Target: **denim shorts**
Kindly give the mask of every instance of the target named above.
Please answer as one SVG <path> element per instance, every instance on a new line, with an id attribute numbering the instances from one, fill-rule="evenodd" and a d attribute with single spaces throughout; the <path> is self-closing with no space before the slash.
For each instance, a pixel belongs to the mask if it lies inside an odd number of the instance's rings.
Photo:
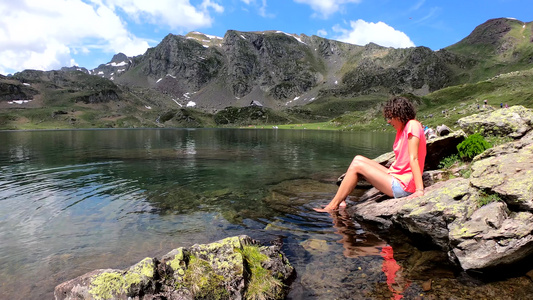
<path id="1" fill-rule="evenodd" d="M 392 181 L 391 185 L 394 198 L 400 198 L 408 196 L 412 194 L 411 192 L 407 192 L 402 188 L 400 183 L 397 179 L 392 176 Z"/>

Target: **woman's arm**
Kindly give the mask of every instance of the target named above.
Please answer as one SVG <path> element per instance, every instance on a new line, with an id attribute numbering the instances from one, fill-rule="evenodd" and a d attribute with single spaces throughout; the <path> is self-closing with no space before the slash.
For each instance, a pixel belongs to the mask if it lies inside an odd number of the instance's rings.
<path id="1" fill-rule="evenodd" d="M 408 148 L 410 160 L 410 166 L 412 171 L 416 189 L 415 193 L 412 194 L 412 197 L 416 197 L 424 195 L 424 186 L 422 176 L 422 171 L 420 168 L 418 157 L 418 152 L 420 140 L 418 137 L 411 135 L 408 139 Z"/>

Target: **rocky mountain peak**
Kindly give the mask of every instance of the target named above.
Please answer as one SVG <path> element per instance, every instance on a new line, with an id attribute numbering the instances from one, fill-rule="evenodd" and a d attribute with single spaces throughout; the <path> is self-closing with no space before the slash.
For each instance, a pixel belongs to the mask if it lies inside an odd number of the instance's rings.
<path id="1" fill-rule="evenodd" d="M 502 73 L 506 73 L 511 70 L 530 69 L 533 65 L 533 22 L 526 23 L 519 20 L 508 18 L 500 18 L 496 19 L 492 19 L 476 27 L 471 34 L 459 42 L 444 49 L 468 59 L 472 62 L 468 67 L 478 66 L 488 63 L 491 67 L 488 75 L 481 67 L 470 71 L 471 80 L 475 81 L 485 79 L 489 76 L 495 76 Z"/>
<path id="2" fill-rule="evenodd" d="M 130 59 L 130 58 L 126 56 L 126 55 L 122 53 L 117 53 L 119 54 L 115 54 L 111 60 L 112 61 L 109 63 L 113 63 L 117 64 L 129 61 Z"/>
<path id="3" fill-rule="evenodd" d="M 518 23 L 522 24 L 524 23 L 514 19 L 504 18 L 498 18 L 489 20 L 482 24 L 478 26 L 473 30 L 471 34 L 461 41 L 462 43 L 475 44 L 495 45 L 499 44 L 501 40 L 507 33 L 511 31 L 513 23 Z"/>
<path id="4" fill-rule="evenodd" d="M 526 23 L 512 18 L 498 18 L 489 20 L 475 28 L 469 35 L 459 42 L 446 48 L 447 49 L 453 51 L 471 55 L 500 56 L 504 59 L 508 59 L 508 56 L 517 56 L 512 53 L 518 48 L 522 48 L 521 51 L 525 50 L 529 52 L 533 53 L 533 22 Z"/>
<path id="5" fill-rule="evenodd" d="M 172 97 L 173 101 L 182 105 L 193 102 L 206 111 L 222 109 L 228 106 L 245 106 L 256 101 L 270 108 L 307 104 L 322 96 L 351 97 L 373 93 L 393 94 L 406 92 L 422 95 L 455 83 L 456 71 L 475 64 L 465 56 L 461 56 L 463 46 L 435 52 L 426 47 L 397 49 L 370 43 L 364 46 L 359 46 L 314 36 L 299 35 L 275 30 L 256 32 L 228 30 L 222 38 L 195 31 L 182 35 L 169 34 L 156 46 L 147 50 L 145 54 L 131 59 L 121 53 L 114 56 L 111 62 L 100 66 L 90 73 L 121 83 L 154 89 Z M 509 33 L 520 21 L 509 19 L 492 19 L 479 26 L 458 45 L 494 45 Z M 502 51 L 508 43 L 496 50 L 491 52 Z"/>
<path id="6" fill-rule="evenodd" d="M 533 62 L 533 22 L 527 23 L 512 19 L 492 19 L 480 25 L 467 37 L 455 45 L 436 51 L 423 47 L 400 48 L 385 47 L 372 43 L 361 46 L 315 36 L 310 36 L 274 31 L 251 32 L 228 30 L 223 37 L 212 36 L 196 31 L 183 35 L 168 34 L 159 44 L 136 57 L 129 57 L 123 53 L 114 54 L 110 62 L 103 64 L 92 70 L 75 67 L 65 68 L 60 71 L 38 72 L 27 71 L 8 79 L 1 79 L 5 84 L 3 99 L 30 98 L 32 93 L 23 91 L 24 83 L 43 82 L 54 83 L 45 89 L 65 89 L 65 99 L 82 99 L 77 93 L 86 83 L 90 86 L 106 86 L 105 90 L 100 89 L 103 95 L 116 88 L 116 95 L 121 95 L 120 87 L 126 93 L 140 93 L 132 98 L 146 99 L 149 104 L 144 107 L 167 107 L 171 109 L 182 107 L 194 107 L 204 112 L 217 112 L 228 107 L 244 107 L 256 102 L 269 109 L 282 110 L 305 106 L 311 103 L 320 110 L 331 100 L 348 102 L 355 98 L 375 95 L 367 105 L 378 102 L 389 95 L 409 93 L 422 96 L 445 87 L 484 80 L 512 70 L 531 69 Z M 326 112 L 320 111 L 321 117 L 332 116 L 339 111 L 328 108 Z M 48 97 L 51 93 L 43 90 L 39 93 Z"/>
<path id="7" fill-rule="evenodd" d="M 124 53 L 119 53 L 114 55 L 110 62 L 106 64 L 101 64 L 96 68 L 87 72 L 89 74 L 112 80 L 115 80 L 115 78 L 123 73 L 128 69 L 132 62 L 132 58 L 128 57 Z"/>

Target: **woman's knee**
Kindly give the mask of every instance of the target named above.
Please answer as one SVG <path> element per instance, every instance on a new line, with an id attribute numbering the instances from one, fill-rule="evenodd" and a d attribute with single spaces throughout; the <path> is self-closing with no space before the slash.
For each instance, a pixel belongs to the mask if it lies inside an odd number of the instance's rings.
<path id="1" fill-rule="evenodd" d="M 368 159 L 369 161 L 369 159 L 361 155 L 357 155 L 357 157 L 356 155 L 352 161 L 352 163 L 363 163 L 367 161 Z"/>
<path id="2" fill-rule="evenodd" d="M 356 155 L 358 156 L 355 156 L 351 163 L 349 167 L 349 170 L 356 171 L 356 172 L 366 165 L 366 160 L 369 160 L 365 157 L 360 155 Z"/>
<path id="3" fill-rule="evenodd" d="M 363 163 L 365 164 L 369 162 L 370 161 L 371 161 L 370 159 L 366 157 L 361 155 L 358 155 L 354 157 L 353 161 L 359 163 Z"/>

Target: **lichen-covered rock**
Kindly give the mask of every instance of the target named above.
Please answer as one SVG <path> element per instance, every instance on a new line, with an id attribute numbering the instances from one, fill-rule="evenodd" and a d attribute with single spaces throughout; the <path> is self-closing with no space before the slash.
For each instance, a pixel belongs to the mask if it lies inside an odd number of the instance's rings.
<path id="1" fill-rule="evenodd" d="M 514 153 L 503 154 L 476 161 L 472 166 L 471 184 L 479 189 L 486 190 L 499 195 L 499 197 L 511 206 L 516 206 L 524 210 L 533 211 L 533 144 Z"/>
<path id="2" fill-rule="evenodd" d="M 112 293 L 116 294 L 121 293 L 123 288 L 122 281 L 121 270 L 109 269 L 98 269 L 82 275 L 72 280 L 67 281 L 60 284 L 55 287 L 54 294 L 55 299 L 94 299 L 93 295 L 90 292 L 92 283 L 94 279 L 99 278 L 103 279 L 107 276 L 116 276 L 112 284 L 107 285 L 103 294 L 104 297 L 109 295 L 110 298 Z M 108 274 L 103 276 L 102 274 Z"/>
<path id="3" fill-rule="evenodd" d="M 294 270 L 277 246 L 262 246 L 247 236 L 236 236 L 209 244 L 192 246 L 190 249 L 180 248 L 175 249 L 163 256 L 161 260 L 154 258 L 147 258 L 126 270 L 117 270 L 109 269 L 93 271 L 61 284 L 56 287 L 54 293 L 56 299 L 283 299 L 286 294 L 289 282 L 294 275 Z"/>
<path id="4" fill-rule="evenodd" d="M 477 192 L 469 186 L 468 180 L 460 178 L 444 182 L 440 182 L 429 188 L 423 197 L 419 197 L 405 203 L 397 212 L 393 217 L 393 221 L 411 232 L 430 237 L 433 242 L 445 250 L 449 250 L 449 224 L 466 219 L 473 214 L 477 207 L 476 201 L 472 201 Z"/>
<path id="5" fill-rule="evenodd" d="M 151 258 L 145 258 L 145 259 L 126 270 L 105 269 L 92 271 L 77 278 L 63 283 L 57 286 L 54 293 L 56 299 L 126 299 L 134 295 L 153 293 L 156 289 L 154 280 L 155 270 L 155 261 Z"/>
<path id="6" fill-rule="evenodd" d="M 450 225 L 450 236 L 453 254 L 458 260 L 464 269 L 482 269 L 512 263 L 520 260 L 528 256 L 533 250 L 533 237 L 532 233 L 533 215 L 529 212 L 510 213 L 507 208 L 506 204 L 502 202 L 493 202 L 479 209 L 465 222 L 456 222 Z"/>
<path id="7" fill-rule="evenodd" d="M 428 237 L 432 240 L 434 244 L 439 245 L 443 250 L 448 250 L 449 239 L 448 236 L 448 224 L 458 219 L 465 219 L 474 212 L 476 208 L 476 204 L 471 201 L 471 196 L 477 193 L 469 185 L 468 180 L 459 178 L 454 180 L 440 182 L 430 187 L 426 188 L 426 193 L 424 196 L 412 199 L 403 198 L 395 199 L 390 199 L 378 202 L 374 201 L 368 201 L 357 203 L 353 212 L 357 218 L 366 221 L 376 222 L 383 227 L 388 227 L 394 225 L 398 225 L 406 229 L 411 232 Z"/>
<path id="8" fill-rule="evenodd" d="M 504 202 L 494 202 L 479 208 L 478 201 L 481 196 L 479 190 L 471 186 L 468 179 L 459 178 L 451 180 L 440 182 L 426 189 L 425 196 L 412 199 L 403 198 L 397 199 L 390 199 L 378 202 L 370 200 L 357 204 L 349 210 L 357 219 L 380 224 L 384 229 L 396 226 L 403 228 L 412 234 L 425 237 L 444 251 L 448 251 L 451 261 L 457 260 L 462 268 L 466 270 L 487 268 L 515 263 L 525 258 L 533 252 L 533 213 L 524 211 L 518 212 L 509 210 L 508 205 Z"/>
<path id="9" fill-rule="evenodd" d="M 499 109 L 492 111 L 485 112 L 465 117 L 458 120 L 459 126 L 468 134 L 479 133 L 485 136 L 491 135 L 500 136 L 510 136 L 514 138 L 520 138 L 530 131 L 533 125 L 533 110 L 520 106 L 513 106 L 506 109 Z"/>

